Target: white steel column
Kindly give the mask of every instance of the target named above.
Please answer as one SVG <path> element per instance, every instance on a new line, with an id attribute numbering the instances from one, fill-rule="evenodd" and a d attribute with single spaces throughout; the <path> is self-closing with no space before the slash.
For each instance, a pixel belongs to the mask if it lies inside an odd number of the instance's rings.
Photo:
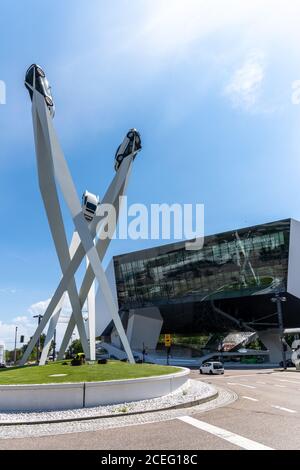
<path id="1" fill-rule="evenodd" d="M 36 91 L 33 92 L 32 112 L 38 171 L 39 185 L 53 239 L 63 274 L 64 274 L 70 262 L 70 255 L 66 237 L 62 215 L 61 211 L 55 182 L 53 162 L 51 152 L 49 147 L 49 143 L 45 137 L 46 131 L 47 118 L 52 121 L 48 108 L 42 95 Z M 73 276 L 68 278 L 67 289 L 84 351 L 88 359 L 89 356 L 89 350 L 87 338 L 82 316 L 75 280 Z M 35 332 L 20 362 L 22 366 L 27 360 L 40 335 Z M 45 314 L 40 324 L 40 329 L 44 328 L 49 319 Z M 39 112 L 42 108 L 44 113 Z"/>
<path id="2" fill-rule="evenodd" d="M 130 160 L 123 162 L 124 166 L 121 173 L 120 178 L 123 183 L 123 185 L 116 194 L 115 187 L 118 189 L 114 181 L 104 197 L 104 201 L 108 201 L 113 196 L 112 204 L 116 211 L 116 224 L 118 221 L 120 211 L 119 202 L 120 198 L 125 192 L 127 188 L 131 165 Z M 88 266 L 80 289 L 79 296 L 82 304 L 84 303 L 89 289 L 95 277 L 93 272 L 91 266 Z M 75 326 L 75 319 L 72 317 L 64 336 L 58 356 L 59 360 L 63 358 L 63 355 Z M 101 228 L 98 234 L 99 238 L 96 242 L 96 247 L 99 257 L 102 261 L 105 255 L 111 240 L 108 238 L 101 240 Z M 101 222 L 101 217 L 96 215 L 94 222 L 93 220 L 94 225 Z"/>
<path id="3" fill-rule="evenodd" d="M 40 359 L 39 365 L 44 365 L 47 359 L 49 351 L 56 327 L 59 320 L 60 313 L 61 313 L 66 296 L 66 291 L 61 298 L 50 320 L 49 325 L 46 336 L 44 345 Z M 69 250 L 70 254 L 70 258 L 72 258 L 77 247 L 79 242 L 79 238 L 77 232 L 74 232 L 72 238 Z"/>
<path id="4" fill-rule="evenodd" d="M 95 280 L 92 284 L 87 296 L 88 324 L 88 332 L 89 342 L 90 354 L 90 358 L 93 362 L 96 358 L 95 345 L 95 333 L 96 335 L 95 326 Z M 87 258 L 86 260 L 87 264 L 87 269 L 89 266 L 89 262 Z"/>

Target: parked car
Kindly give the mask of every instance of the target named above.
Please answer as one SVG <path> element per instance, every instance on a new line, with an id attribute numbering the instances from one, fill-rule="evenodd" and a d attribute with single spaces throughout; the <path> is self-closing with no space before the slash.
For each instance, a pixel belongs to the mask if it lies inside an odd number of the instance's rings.
<path id="1" fill-rule="evenodd" d="M 50 85 L 43 70 L 40 66 L 36 64 L 32 64 L 26 72 L 25 79 L 25 86 L 29 93 L 31 100 L 33 96 L 33 88 L 43 95 L 51 116 L 53 119 L 55 112 L 55 108 Z"/>
<path id="2" fill-rule="evenodd" d="M 3 363 L 1 363 L 0 366 L 0 368 L 6 368 L 6 365 Z"/>
<path id="3" fill-rule="evenodd" d="M 199 369 L 200 374 L 224 374 L 224 367 L 223 363 L 219 362 L 206 362 L 202 364 Z"/>

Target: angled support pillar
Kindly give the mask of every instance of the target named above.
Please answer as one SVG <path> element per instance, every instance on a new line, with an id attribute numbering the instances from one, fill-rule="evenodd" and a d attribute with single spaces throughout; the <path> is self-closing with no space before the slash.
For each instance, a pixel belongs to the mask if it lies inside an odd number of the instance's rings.
<path id="1" fill-rule="evenodd" d="M 83 246 L 96 278 L 102 290 L 104 298 L 110 311 L 111 315 L 123 345 L 130 362 L 135 363 L 133 356 L 123 325 L 120 318 L 103 268 L 86 221 L 83 214 L 81 205 L 73 182 L 54 130 L 53 123 L 42 95 L 36 96 L 38 114 L 41 115 L 41 122 L 48 125 L 44 129 L 46 139 L 50 150 L 54 168 L 54 172 L 63 195 L 72 217 L 76 229 L 81 240 Z"/>
<path id="2" fill-rule="evenodd" d="M 54 169 L 51 151 L 49 144 L 47 129 L 47 118 L 51 118 L 44 99 L 42 95 L 34 90 L 33 95 L 32 110 L 34 131 L 38 171 L 39 185 L 53 239 L 63 274 L 64 274 L 70 262 L 70 255 L 66 237 L 62 215 L 59 202 L 55 180 Z M 87 357 L 89 357 L 89 350 L 87 338 L 81 311 L 81 307 L 74 277 L 73 276 L 68 279 L 67 288 L 70 300 L 84 351 Z M 27 361 L 39 335 L 34 334 L 20 362 L 21 366 Z M 45 321 L 41 320 L 40 327 L 49 320 L 46 315 Z"/>
<path id="3" fill-rule="evenodd" d="M 47 359 L 52 340 L 54 336 L 54 334 L 59 318 L 61 312 L 61 308 L 58 308 L 52 316 L 50 320 L 49 325 L 46 336 L 44 345 L 39 362 L 39 365 L 45 365 L 45 363 Z"/>
<path id="4" fill-rule="evenodd" d="M 120 212 L 120 203 L 121 197 L 125 194 L 127 187 L 131 170 L 132 159 L 128 158 L 129 159 L 122 164 L 124 165 L 119 171 L 118 178 L 115 178 L 103 199 L 102 204 L 112 204 L 116 213 L 116 224 L 117 224 Z M 91 285 L 95 277 L 91 266 L 88 266 L 87 270 L 82 283 L 79 294 L 81 303 L 84 303 Z M 73 316 L 72 316 L 62 342 L 60 350 L 58 354 L 58 359 L 62 359 L 66 348 L 70 340 L 73 331 L 75 327 L 75 321 Z M 103 226 L 99 231 L 98 235 L 99 237 L 96 242 L 96 247 L 100 260 L 103 260 L 111 240 L 108 238 L 101 239 L 103 232 Z M 91 231 L 92 234 L 96 228 L 97 224 L 100 226 L 102 218 L 97 210 Z M 118 309 L 117 304 L 116 307 Z"/>
<path id="5" fill-rule="evenodd" d="M 88 323 L 88 334 L 89 342 L 90 360 L 95 361 L 96 357 L 95 344 L 95 337 L 96 333 L 95 328 L 95 280 L 92 284 L 87 297 Z M 89 267 L 89 263 L 87 259 L 87 268 Z"/>
<path id="6" fill-rule="evenodd" d="M 54 337 L 54 333 L 62 310 L 66 295 L 66 291 L 61 298 L 50 320 L 49 325 L 47 332 L 43 349 L 40 358 L 39 365 L 44 365 L 47 359 L 52 340 Z M 76 249 L 78 245 L 79 239 L 77 232 L 74 232 L 72 238 L 69 250 L 70 258 L 72 258 Z"/>

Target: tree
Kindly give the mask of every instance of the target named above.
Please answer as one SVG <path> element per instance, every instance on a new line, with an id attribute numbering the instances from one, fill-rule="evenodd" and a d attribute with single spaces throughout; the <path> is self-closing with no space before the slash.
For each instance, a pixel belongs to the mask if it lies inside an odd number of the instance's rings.
<path id="1" fill-rule="evenodd" d="M 36 361 L 37 357 L 37 344 L 36 344 L 33 349 L 28 359 L 28 361 L 33 362 L 31 361 Z M 40 355 L 42 350 L 43 349 L 46 337 L 46 336 L 43 332 L 40 337 L 40 353 L 39 351 Z M 31 337 L 28 343 L 23 345 L 21 349 L 23 355 L 24 351 L 25 352 L 28 345 L 31 339 Z"/>
<path id="2" fill-rule="evenodd" d="M 83 350 L 81 342 L 79 339 L 75 339 L 70 345 L 67 351 L 67 356 L 70 357 L 71 357 L 79 353 L 83 352 Z"/>
<path id="3" fill-rule="evenodd" d="M 27 344 L 23 344 L 21 347 L 16 349 L 16 358 L 17 362 L 20 360 L 26 350 L 27 346 L 28 346 L 29 342 Z M 5 353 L 5 358 L 7 362 L 9 362 L 14 363 L 15 351 L 14 349 L 12 350 L 6 350 Z M 30 355 L 28 360 L 29 362 L 36 361 L 37 357 L 37 344 L 33 349 Z M 46 337 L 47 336 L 43 333 L 42 332 L 40 339 L 40 354 L 42 350 L 43 349 Z M 53 347 L 53 343 L 51 346 Z"/>
<path id="4" fill-rule="evenodd" d="M 6 362 L 13 363 L 14 361 L 15 354 L 15 350 L 14 349 L 12 350 L 6 350 L 5 353 L 5 358 Z M 18 348 L 16 350 L 16 358 L 17 362 L 21 357 L 23 353 L 22 350 L 23 349 Z"/>

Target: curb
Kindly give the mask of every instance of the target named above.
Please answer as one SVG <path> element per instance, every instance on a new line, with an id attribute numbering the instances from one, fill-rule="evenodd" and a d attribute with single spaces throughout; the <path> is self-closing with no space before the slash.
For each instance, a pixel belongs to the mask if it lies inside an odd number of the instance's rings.
<path id="1" fill-rule="evenodd" d="M 31 421 L 24 422 L 24 421 L 16 422 L 0 422 L 0 426 L 21 426 L 43 424 L 60 423 L 69 422 L 84 421 L 88 421 L 98 419 L 112 418 L 119 417 L 142 414 L 160 412 L 172 409 L 188 408 L 192 406 L 196 406 L 204 403 L 209 402 L 215 399 L 219 396 L 219 391 L 215 390 L 216 391 L 209 396 L 205 397 L 179 404 L 161 408 L 157 408 L 149 410 L 135 411 L 123 413 L 117 413 L 106 415 L 98 415 L 81 417 L 71 418 L 65 418 L 49 420 Z"/>

